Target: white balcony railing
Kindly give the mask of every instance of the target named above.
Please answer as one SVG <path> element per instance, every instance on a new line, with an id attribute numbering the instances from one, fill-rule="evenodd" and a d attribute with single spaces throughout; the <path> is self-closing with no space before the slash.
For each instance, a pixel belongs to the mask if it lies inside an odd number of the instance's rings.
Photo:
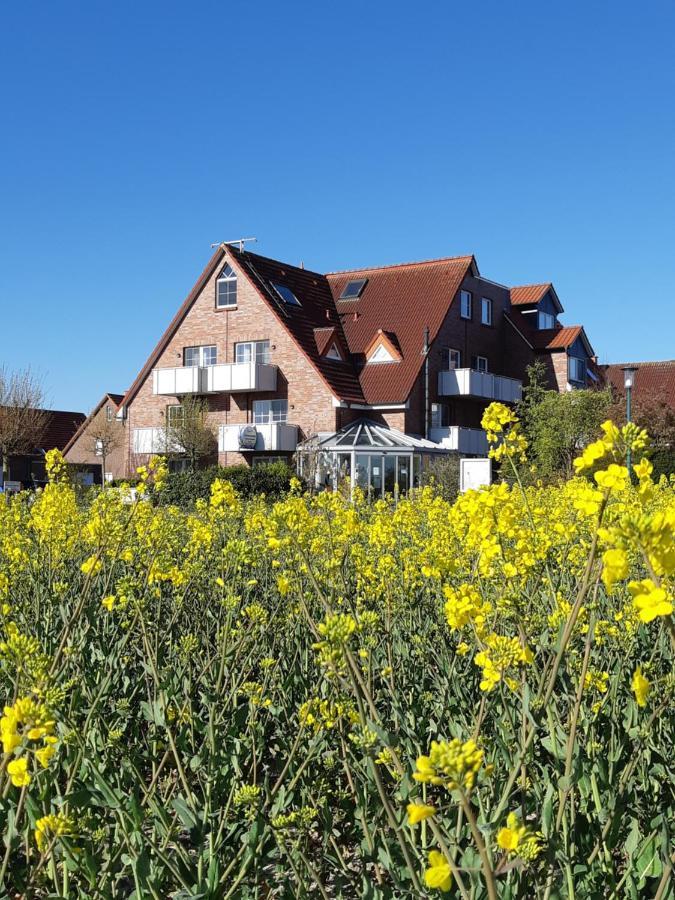
<path id="1" fill-rule="evenodd" d="M 218 434 L 218 446 L 219 452 L 233 451 L 238 452 L 265 451 L 294 452 L 298 443 L 298 426 L 280 422 L 254 425 L 221 425 Z"/>
<path id="2" fill-rule="evenodd" d="M 488 445 L 486 433 L 483 429 L 478 429 L 459 426 L 450 426 L 446 427 L 432 427 L 429 432 L 429 439 L 438 444 L 444 449 L 450 450 L 465 454 L 480 456 L 487 456 L 488 450 Z"/>
<path id="3" fill-rule="evenodd" d="M 264 391 L 271 392 L 276 391 L 277 381 L 277 366 L 253 362 L 242 363 L 218 364 L 204 367 L 190 366 L 167 368 L 158 368 L 153 370 L 153 394 L 174 396 L 188 394 L 200 394 L 222 392 L 232 393 L 241 392 Z"/>
<path id="4" fill-rule="evenodd" d="M 175 438 L 168 434 L 166 428 L 160 427 L 142 427 L 133 429 L 132 440 L 132 452 L 139 455 L 150 454 L 161 454 L 169 452 L 178 453 L 183 452 L 183 447 L 177 442 Z"/>
<path id="5" fill-rule="evenodd" d="M 153 370 L 153 395 L 175 395 L 204 393 L 205 381 L 204 368 L 183 366 L 184 367 L 160 368 Z"/>
<path id="6" fill-rule="evenodd" d="M 277 366 L 273 365 L 253 362 L 245 363 L 219 364 L 206 367 L 206 392 L 229 392 L 227 393 L 258 391 L 276 392 L 277 384 Z"/>
<path id="7" fill-rule="evenodd" d="M 438 386 L 438 393 L 442 396 L 462 396 L 482 398 L 509 403 L 518 402 L 522 396 L 522 384 L 520 380 L 467 368 L 439 371 Z"/>

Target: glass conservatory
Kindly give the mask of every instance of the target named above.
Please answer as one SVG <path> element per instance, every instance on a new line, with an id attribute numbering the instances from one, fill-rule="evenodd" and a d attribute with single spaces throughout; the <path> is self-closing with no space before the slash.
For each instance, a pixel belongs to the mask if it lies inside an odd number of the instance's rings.
<path id="1" fill-rule="evenodd" d="M 363 417 L 334 433 L 322 434 L 298 447 L 299 472 L 303 475 L 314 480 L 317 486 L 335 490 L 349 478 L 350 485 L 361 487 L 371 498 L 379 498 L 387 494 L 400 494 L 420 485 L 422 472 L 431 460 L 441 455 L 447 455 L 447 451 L 430 441 L 408 435 Z"/>

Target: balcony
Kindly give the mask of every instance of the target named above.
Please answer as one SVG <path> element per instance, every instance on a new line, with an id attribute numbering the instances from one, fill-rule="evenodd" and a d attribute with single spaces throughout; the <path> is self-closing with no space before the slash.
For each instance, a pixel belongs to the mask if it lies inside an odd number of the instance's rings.
<path id="1" fill-rule="evenodd" d="M 298 443 L 298 426 L 280 422 L 275 423 L 239 425 L 221 425 L 218 434 L 218 446 L 219 452 L 251 452 L 266 451 L 289 452 L 295 451 Z"/>
<path id="2" fill-rule="evenodd" d="M 481 398 L 508 403 L 514 403 L 520 400 L 522 396 L 522 384 L 520 380 L 467 368 L 460 368 L 439 372 L 438 385 L 438 392 L 440 396 L 461 396 Z"/>
<path id="3" fill-rule="evenodd" d="M 206 389 L 207 393 L 218 392 L 225 392 L 230 393 L 259 391 L 274 392 L 277 388 L 277 366 L 268 364 L 253 362 L 245 363 L 219 364 L 207 367 L 203 370 L 206 374 Z"/>
<path id="4" fill-rule="evenodd" d="M 153 370 L 153 394 L 175 396 L 190 394 L 253 392 L 275 392 L 277 385 L 277 366 L 263 363 L 248 362 L 242 363 L 218 364 L 204 367 L 188 366 L 169 368 L 158 368 Z"/>
<path id="5" fill-rule="evenodd" d="M 487 456 L 488 446 L 486 432 L 482 429 L 471 428 L 458 426 L 450 426 L 446 427 L 432 427 L 429 432 L 429 439 L 438 444 L 444 449 L 464 454 L 480 456 Z"/>

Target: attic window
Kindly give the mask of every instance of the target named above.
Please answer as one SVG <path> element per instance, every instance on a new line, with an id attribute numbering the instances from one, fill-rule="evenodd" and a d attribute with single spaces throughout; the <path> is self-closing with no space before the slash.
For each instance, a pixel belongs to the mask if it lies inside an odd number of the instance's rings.
<path id="1" fill-rule="evenodd" d="M 368 363 L 388 363 L 397 361 L 384 344 L 380 343 L 368 357 Z"/>
<path id="2" fill-rule="evenodd" d="M 298 299 L 292 291 L 285 285 L 272 282 L 272 287 L 286 305 L 300 306 L 301 305 Z"/>
<path id="3" fill-rule="evenodd" d="M 360 279 L 347 282 L 339 298 L 341 300 L 351 300 L 358 299 L 362 292 L 367 282 L 367 279 Z"/>
<path id="4" fill-rule="evenodd" d="M 237 306 L 237 276 L 231 266 L 227 263 L 217 279 L 216 294 L 216 308 L 231 308 Z"/>
<path id="5" fill-rule="evenodd" d="M 334 342 L 330 347 L 326 354 L 325 353 L 326 358 L 339 361 L 343 360 L 342 354 L 341 354 L 339 349 Z"/>

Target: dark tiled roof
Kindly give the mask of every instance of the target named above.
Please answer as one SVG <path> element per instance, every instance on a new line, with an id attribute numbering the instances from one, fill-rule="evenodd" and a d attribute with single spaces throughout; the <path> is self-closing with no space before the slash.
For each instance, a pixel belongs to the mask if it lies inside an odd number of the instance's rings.
<path id="1" fill-rule="evenodd" d="M 349 349 L 352 354 L 365 400 L 370 404 L 402 403 L 407 399 L 422 365 L 425 326 L 429 328 L 432 343 L 464 278 L 475 262 L 472 255 L 417 263 L 329 274 L 327 278 L 339 313 Z M 384 328 L 390 338 L 400 350 L 402 358 L 398 363 L 365 364 L 365 353 L 380 328 Z M 357 301 L 338 301 L 347 282 L 357 277 L 367 277 L 368 281 Z"/>
<path id="2" fill-rule="evenodd" d="M 626 366 L 636 366 L 638 370 L 635 375 L 634 392 L 637 398 L 644 394 L 656 398 L 662 398 L 675 411 L 675 359 L 666 361 L 610 364 L 602 367 L 605 377 L 620 394 L 624 394 L 624 375 L 622 368 Z"/>
<path id="3" fill-rule="evenodd" d="M 83 413 L 66 411 L 54 411 L 46 410 L 47 422 L 39 449 L 47 451 L 55 448 L 60 450 L 64 449 L 72 437 L 86 418 Z"/>
<path id="4" fill-rule="evenodd" d="M 326 278 L 320 274 L 248 252 L 243 253 L 232 247 L 228 247 L 228 254 L 247 275 L 297 343 L 304 354 L 313 364 L 336 397 L 345 400 L 363 402 L 364 398 L 358 378 L 350 362 L 330 359 L 318 353 L 315 329 L 333 327 L 336 335 L 342 338 L 343 331 Z M 299 306 L 285 304 L 271 287 L 272 281 L 289 287 L 299 301 Z"/>
<path id="5" fill-rule="evenodd" d="M 511 287 L 510 292 L 511 304 L 514 306 L 537 304 L 552 287 L 552 283 L 546 283 Z"/>

